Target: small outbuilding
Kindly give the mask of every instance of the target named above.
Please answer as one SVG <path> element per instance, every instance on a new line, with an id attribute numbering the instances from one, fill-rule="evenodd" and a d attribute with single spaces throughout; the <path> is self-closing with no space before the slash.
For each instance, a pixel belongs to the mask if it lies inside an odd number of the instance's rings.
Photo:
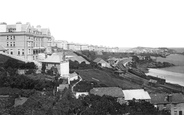
<path id="1" fill-rule="evenodd" d="M 148 92 L 143 89 L 133 89 L 129 90 L 122 90 L 123 93 L 125 98 L 123 98 L 127 101 L 135 99 L 136 100 L 141 100 L 150 101 L 151 99 L 151 98 Z"/>
<path id="2" fill-rule="evenodd" d="M 93 61 L 95 62 L 96 62 L 96 63 L 101 65 L 101 67 L 106 67 L 111 68 L 110 64 L 101 58 L 97 58 Z"/>

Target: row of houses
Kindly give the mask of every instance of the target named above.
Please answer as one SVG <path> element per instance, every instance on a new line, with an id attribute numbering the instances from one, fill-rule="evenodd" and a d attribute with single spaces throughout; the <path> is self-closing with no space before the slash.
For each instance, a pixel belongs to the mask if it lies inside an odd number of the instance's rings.
<path id="1" fill-rule="evenodd" d="M 166 94 L 167 93 L 150 94 L 146 91 L 143 89 L 138 89 L 122 90 L 121 88 L 117 87 L 98 87 L 100 88 L 95 88 L 91 89 L 89 93 L 85 92 L 81 93 L 79 91 L 80 95 L 87 95 L 91 94 L 101 96 L 105 96 L 103 95 L 110 96 L 116 98 L 117 98 L 117 102 L 118 102 L 121 104 L 125 103 L 126 104 L 131 100 L 139 101 L 143 100 L 151 103 L 160 110 L 166 110 L 170 111 L 171 115 L 183 115 L 184 113 L 184 95 L 180 93 Z"/>
<path id="2" fill-rule="evenodd" d="M 119 48 L 117 47 L 108 47 L 93 45 L 84 44 L 74 43 L 70 43 L 66 41 L 62 40 L 56 40 L 53 42 L 53 46 L 58 46 L 56 47 L 61 48 L 65 50 L 69 50 L 78 51 L 83 50 L 96 51 L 111 52 L 119 52 Z"/>
<path id="3" fill-rule="evenodd" d="M 108 52 L 118 52 L 120 51 L 118 47 L 108 47 L 92 45 L 85 44 L 71 43 L 61 40 L 54 40 L 56 39 L 52 36 L 49 28 L 43 28 L 39 25 L 35 27 L 30 24 L 29 22 L 24 24 L 20 22 L 18 22 L 15 24 L 8 24 L 4 22 L 0 23 L 0 51 L 8 54 L 20 57 L 25 59 L 32 60 L 37 60 L 38 58 L 38 54 L 40 53 L 51 54 L 52 52 L 52 47 L 58 46 L 56 47 L 66 50 L 71 50 L 75 51 L 82 50 L 96 51 L 103 52 L 101 51 Z"/>

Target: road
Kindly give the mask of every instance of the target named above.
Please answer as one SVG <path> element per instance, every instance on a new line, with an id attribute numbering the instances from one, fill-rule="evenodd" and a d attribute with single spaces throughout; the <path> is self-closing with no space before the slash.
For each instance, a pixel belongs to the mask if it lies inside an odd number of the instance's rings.
<path id="1" fill-rule="evenodd" d="M 74 88 L 81 80 L 82 82 L 82 78 L 79 74 L 78 77 L 79 75 L 79 81 L 74 84 L 71 88 L 73 95 L 75 93 Z"/>

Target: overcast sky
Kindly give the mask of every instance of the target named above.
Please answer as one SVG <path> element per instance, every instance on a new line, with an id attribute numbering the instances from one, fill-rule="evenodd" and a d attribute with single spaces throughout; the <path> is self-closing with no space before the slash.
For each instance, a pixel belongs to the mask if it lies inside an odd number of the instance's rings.
<path id="1" fill-rule="evenodd" d="M 40 25 L 43 27 L 48 27 L 56 40 L 66 40 L 70 42 L 81 43 L 96 45 L 100 45 L 114 47 L 114 46 L 121 47 L 134 47 L 138 46 L 153 47 L 184 47 L 184 0 L 3 0 L 0 4 L 1 4 L 0 11 L 0 22 L 5 22 L 8 24 L 14 24 L 19 21 L 23 23 L 30 22 L 31 25 L 35 26 Z"/>

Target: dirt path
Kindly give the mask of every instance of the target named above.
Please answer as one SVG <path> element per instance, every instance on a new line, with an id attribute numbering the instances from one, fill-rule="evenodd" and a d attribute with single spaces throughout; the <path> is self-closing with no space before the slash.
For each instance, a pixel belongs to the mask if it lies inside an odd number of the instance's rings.
<path id="1" fill-rule="evenodd" d="M 82 77 L 79 75 L 78 75 L 80 79 L 78 82 L 77 82 L 71 87 L 72 93 L 75 93 L 74 88 L 81 80 L 82 82 Z"/>

